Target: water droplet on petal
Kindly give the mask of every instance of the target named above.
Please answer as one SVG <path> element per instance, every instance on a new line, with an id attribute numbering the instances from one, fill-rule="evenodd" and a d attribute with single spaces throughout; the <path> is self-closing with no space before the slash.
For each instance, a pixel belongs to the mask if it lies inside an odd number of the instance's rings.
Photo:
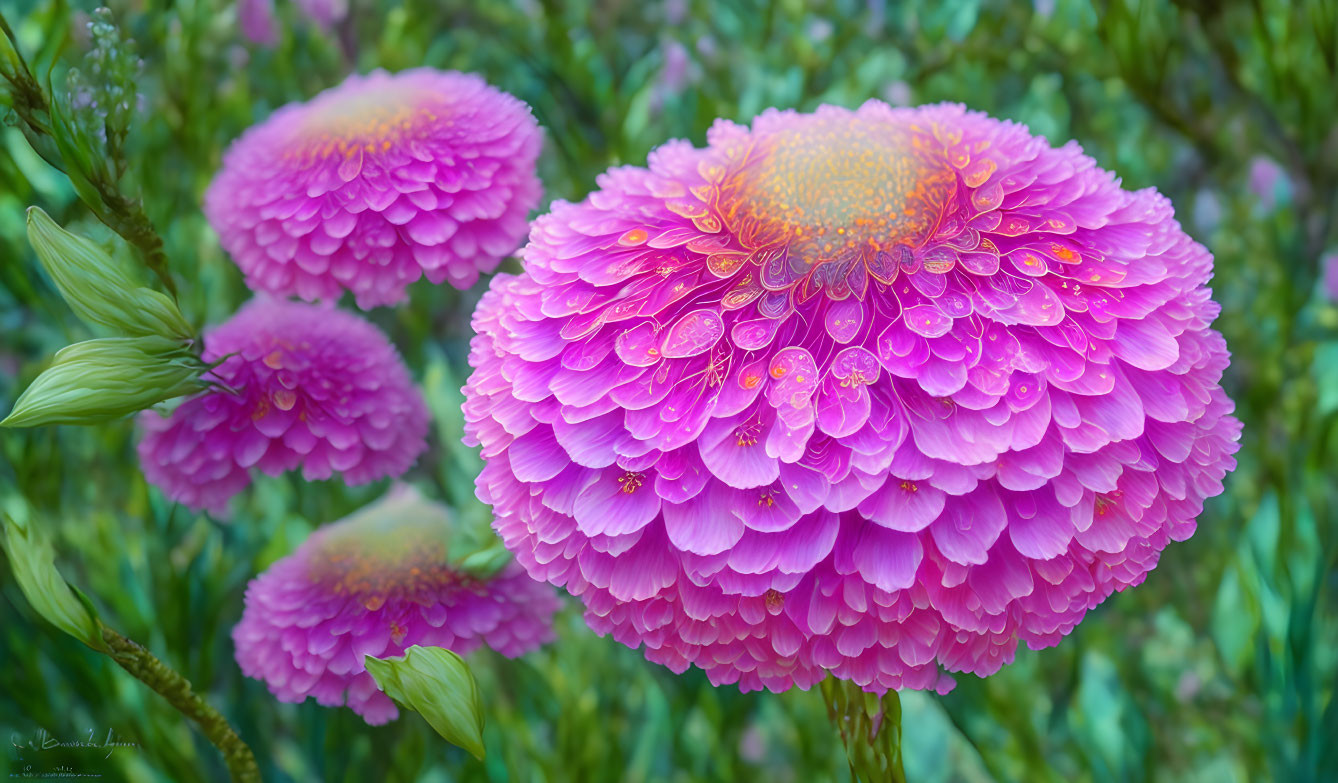
<path id="1" fill-rule="evenodd" d="M 719 313 L 710 309 L 700 309 L 684 315 L 667 330 L 660 351 L 665 358 L 684 358 L 698 355 L 710 349 L 724 334 L 724 323 Z"/>
<path id="2" fill-rule="evenodd" d="M 824 323 L 827 333 L 838 343 L 844 344 L 853 340 L 860 330 L 864 322 L 865 312 L 862 303 L 857 300 L 847 299 L 830 304 L 824 316 Z"/>
<path id="3" fill-rule="evenodd" d="M 997 208 L 1002 203 L 1004 195 L 1003 187 L 1000 183 L 995 182 L 974 192 L 971 198 L 972 205 L 979 212 L 989 212 Z"/>
<path id="4" fill-rule="evenodd" d="M 651 366 L 660 360 L 661 356 L 657 347 L 659 340 L 653 323 L 645 322 L 624 332 L 617 337 L 615 343 L 615 350 L 619 358 L 627 365 L 638 367 Z"/>
<path id="5" fill-rule="evenodd" d="M 907 328 L 925 337 L 941 337 L 950 330 L 953 320 L 931 305 L 918 305 L 906 309 L 903 315 Z"/>

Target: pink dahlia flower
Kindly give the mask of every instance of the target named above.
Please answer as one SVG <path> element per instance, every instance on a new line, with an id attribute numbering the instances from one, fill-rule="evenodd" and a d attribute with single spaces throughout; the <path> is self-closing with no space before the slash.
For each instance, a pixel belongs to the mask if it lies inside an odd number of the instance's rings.
<path id="1" fill-rule="evenodd" d="M 582 204 L 559 203 L 533 226 L 524 275 L 498 277 L 477 308 L 466 407 L 468 440 L 483 446 L 479 496 L 494 505 L 497 531 L 531 573 L 583 598 L 589 624 L 677 671 L 699 665 L 715 683 L 776 690 L 810 686 L 830 672 L 871 689 L 951 687 L 947 672 L 992 673 L 1012 658 L 1019 639 L 1035 649 L 1055 644 L 1106 596 L 1142 580 L 1168 542 L 1190 536 L 1205 498 L 1220 492 L 1240 430 L 1218 381 L 1229 359 L 1222 337 L 1208 328 L 1219 309 L 1208 297 L 1212 257 L 1181 230 L 1166 199 L 1153 191 L 1126 192 L 1073 143 L 1054 150 L 1024 127 L 947 105 L 898 110 L 873 100 L 856 111 L 826 106 L 811 115 L 769 110 L 749 128 L 718 121 L 704 150 L 674 141 L 651 153 L 648 168 L 613 168 Z"/>
<path id="2" fill-rule="evenodd" d="M 337 298 L 347 288 L 362 309 L 404 301 L 407 286 L 424 274 L 433 283 L 447 282 L 465 289 L 517 247 L 527 228 L 527 214 L 541 196 L 535 167 L 542 136 L 526 104 L 470 74 L 417 69 L 393 75 L 382 72 L 353 77 L 306 103 L 286 106 L 239 138 L 226 153 L 222 168 L 206 192 L 204 207 L 208 219 L 254 290 L 312 300 Z"/>
<path id="3" fill-rule="evenodd" d="M 406 487 L 397 487 L 385 498 L 342 521 L 318 529 L 291 555 L 277 562 L 247 586 L 244 615 L 233 631 L 237 662 L 247 676 L 263 680 L 279 700 L 297 703 L 312 695 L 323 706 L 348 706 L 374 726 L 396 718 L 398 710 L 364 669 L 364 656 L 395 657 L 414 645 L 443 647 L 464 655 L 484 644 L 507 657 L 516 657 L 553 639 L 552 617 L 560 605 L 551 588 L 532 579 L 514 561 L 493 578 L 482 582 L 454 570 L 448 558 L 449 518 L 445 509 Z"/>
<path id="4" fill-rule="evenodd" d="M 272 476 L 301 467 L 306 480 L 326 479 L 338 472 L 350 486 L 405 473 L 424 449 L 429 418 L 425 404 L 395 348 L 377 328 L 352 313 L 314 305 L 258 297 L 204 336 L 206 362 L 222 361 L 209 375 L 224 386 L 187 399 L 166 418 L 148 410 L 139 418 L 145 433 L 138 448 L 145 477 L 173 500 L 194 508 L 223 513 L 230 498 L 249 484 L 252 466 Z"/>

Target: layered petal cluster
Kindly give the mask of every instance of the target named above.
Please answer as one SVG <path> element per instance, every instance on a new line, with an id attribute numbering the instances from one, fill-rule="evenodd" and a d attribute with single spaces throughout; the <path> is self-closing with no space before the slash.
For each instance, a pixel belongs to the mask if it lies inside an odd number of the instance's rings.
<path id="1" fill-rule="evenodd" d="M 1206 498 L 1220 492 L 1240 430 L 1218 381 L 1229 360 L 1224 340 L 1208 327 L 1220 308 L 1209 299 L 1210 254 L 1181 231 L 1168 201 L 1153 190 L 1128 192 L 1072 143 L 1056 149 L 1021 126 L 948 105 L 895 109 L 874 100 L 855 111 L 826 106 L 811 115 L 769 110 L 748 127 L 718 121 L 704 150 L 674 141 L 651 153 L 648 166 L 611 169 L 585 202 L 558 204 L 533 227 L 522 276 L 498 276 L 476 310 L 466 408 L 468 442 L 483 446 L 479 496 L 494 506 L 497 530 L 528 571 L 583 598 L 588 623 L 677 671 L 696 664 L 716 683 L 777 690 L 810 686 L 830 672 L 870 689 L 951 687 L 948 672 L 992 673 L 1013 657 L 1019 639 L 1036 649 L 1055 644 L 1110 593 L 1141 582 L 1169 541 L 1189 537 Z"/>
<path id="2" fill-rule="evenodd" d="M 346 289 L 363 309 L 404 301 L 407 286 L 424 275 L 431 281 L 466 289 L 519 245 L 542 189 L 534 169 L 543 138 L 526 104 L 490 86 L 476 75 L 417 68 L 392 75 L 380 71 L 350 78 L 306 103 L 285 106 L 237 140 L 225 154 L 222 168 L 205 193 L 204 209 L 210 223 L 254 290 L 312 300 L 338 298 Z"/>
<path id="3" fill-rule="evenodd" d="M 553 639 L 552 618 L 560 605 L 551 587 L 531 579 L 515 561 L 485 582 L 457 572 L 450 564 L 447 545 L 451 523 L 447 511 L 406 486 L 396 486 L 388 496 L 346 519 L 318 529 L 292 554 L 277 562 L 247 586 L 244 615 L 232 632 L 237 661 L 245 675 L 265 681 L 278 700 L 297 703 L 311 696 L 324 706 L 347 705 L 373 726 L 396 718 L 398 710 L 365 670 L 364 656 L 395 657 L 414 645 L 443 647 L 464 655 L 484 644 L 508 658 L 519 656 Z"/>
<path id="4" fill-rule="evenodd" d="M 229 499 L 248 485 L 252 467 L 274 476 L 300 467 L 306 480 L 326 479 L 338 472 L 349 485 L 361 484 L 408 471 L 425 448 L 429 417 L 426 405 L 395 348 L 375 326 L 351 313 L 322 306 L 261 297 L 245 305 L 230 320 L 205 334 L 203 357 L 206 362 L 222 362 L 204 377 L 221 385 L 184 401 L 167 418 L 148 410 L 140 418 L 143 434 L 138 449 L 144 476 L 173 500 L 195 509 L 224 513 Z"/>

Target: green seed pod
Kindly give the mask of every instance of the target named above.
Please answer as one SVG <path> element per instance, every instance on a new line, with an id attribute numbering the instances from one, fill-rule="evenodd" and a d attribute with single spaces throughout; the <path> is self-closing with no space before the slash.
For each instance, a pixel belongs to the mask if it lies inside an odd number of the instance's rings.
<path id="1" fill-rule="evenodd" d="M 29 518 L 27 504 L 14 494 L 6 499 L 0 517 L 4 530 L 4 547 L 16 582 L 34 610 L 45 619 L 94 649 L 106 651 L 96 610 L 86 596 L 66 583 L 56 568 L 52 548 L 48 540 L 41 535 Z"/>
<path id="2" fill-rule="evenodd" d="M 68 346 L 55 355 L 52 366 L 39 375 L 17 400 L 11 413 L 0 426 L 25 427 L 59 424 L 90 424 L 117 418 L 141 410 L 161 401 L 193 392 L 207 385 L 199 378 L 206 368 L 202 362 L 177 342 L 163 337 L 94 339 Z"/>
<path id="3" fill-rule="evenodd" d="M 419 712 L 444 739 L 466 750 L 480 760 L 484 759 L 483 726 L 483 712 L 477 683 L 468 666 L 456 653 L 442 648 L 415 646 L 407 649 L 402 657 L 380 659 L 370 655 L 364 657 L 365 670 L 371 674 L 380 689 L 401 706 Z"/>
<path id="4" fill-rule="evenodd" d="M 160 336 L 181 341 L 191 339 L 194 334 L 174 301 L 163 293 L 141 286 L 120 263 L 94 242 L 65 230 L 40 209 L 32 206 L 28 211 L 28 237 L 40 260 L 66 301 L 79 317 L 91 325 L 100 326 L 129 336 Z"/>

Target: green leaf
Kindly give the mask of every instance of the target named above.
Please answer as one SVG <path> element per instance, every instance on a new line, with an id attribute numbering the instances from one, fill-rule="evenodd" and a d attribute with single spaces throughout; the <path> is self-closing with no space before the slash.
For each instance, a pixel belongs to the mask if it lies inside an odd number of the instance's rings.
<path id="1" fill-rule="evenodd" d="M 901 744 L 901 704 L 897 691 L 890 690 L 882 696 L 866 692 L 851 681 L 828 676 L 819 684 L 827 704 L 829 717 L 840 732 L 853 778 L 862 783 L 905 783 Z"/>
<path id="2" fill-rule="evenodd" d="M 488 579 L 494 576 L 512 561 L 513 557 L 500 540 L 495 540 L 491 545 L 470 554 L 460 561 L 459 570 L 479 579 Z"/>
<path id="3" fill-rule="evenodd" d="M 28 210 L 28 237 L 41 262 L 66 301 L 79 317 L 91 325 L 104 327 L 128 336 L 157 336 L 183 341 L 191 339 L 193 332 L 175 302 L 165 294 L 139 285 L 122 260 L 118 260 L 92 241 L 64 229 L 39 208 L 33 207 Z"/>
<path id="4" fill-rule="evenodd" d="M 3 513 L 5 551 L 19 587 L 35 611 L 51 623 L 95 650 L 107 652 L 96 610 L 86 596 L 65 582 L 55 567 L 53 550 L 49 541 L 29 521 L 26 504 L 12 495 L 7 501 Z"/>
<path id="5" fill-rule="evenodd" d="M 485 754 L 482 736 L 483 714 L 477 683 L 467 665 L 459 655 L 442 648 L 414 646 L 406 650 L 404 657 L 380 659 L 370 655 L 365 657 L 366 668 L 383 692 L 403 707 L 419 712 L 441 736 L 450 742 L 465 749 L 481 761 Z"/>
<path id="6" fill-rule="evenodd" d="M 68 346 L 57 353 L 51 366 L 39 375 L 17 400 L 9 416 L 0 422 L 0 426 L 27 427 L 61 424 L 91 424 L 118 418 L 144 409 L 164 400 L 190 393 L 205 386 L 199 378 L 205 368 L 202 362 L 177 342 L 159 337 L 105 338 L 81 342 Z"/>

